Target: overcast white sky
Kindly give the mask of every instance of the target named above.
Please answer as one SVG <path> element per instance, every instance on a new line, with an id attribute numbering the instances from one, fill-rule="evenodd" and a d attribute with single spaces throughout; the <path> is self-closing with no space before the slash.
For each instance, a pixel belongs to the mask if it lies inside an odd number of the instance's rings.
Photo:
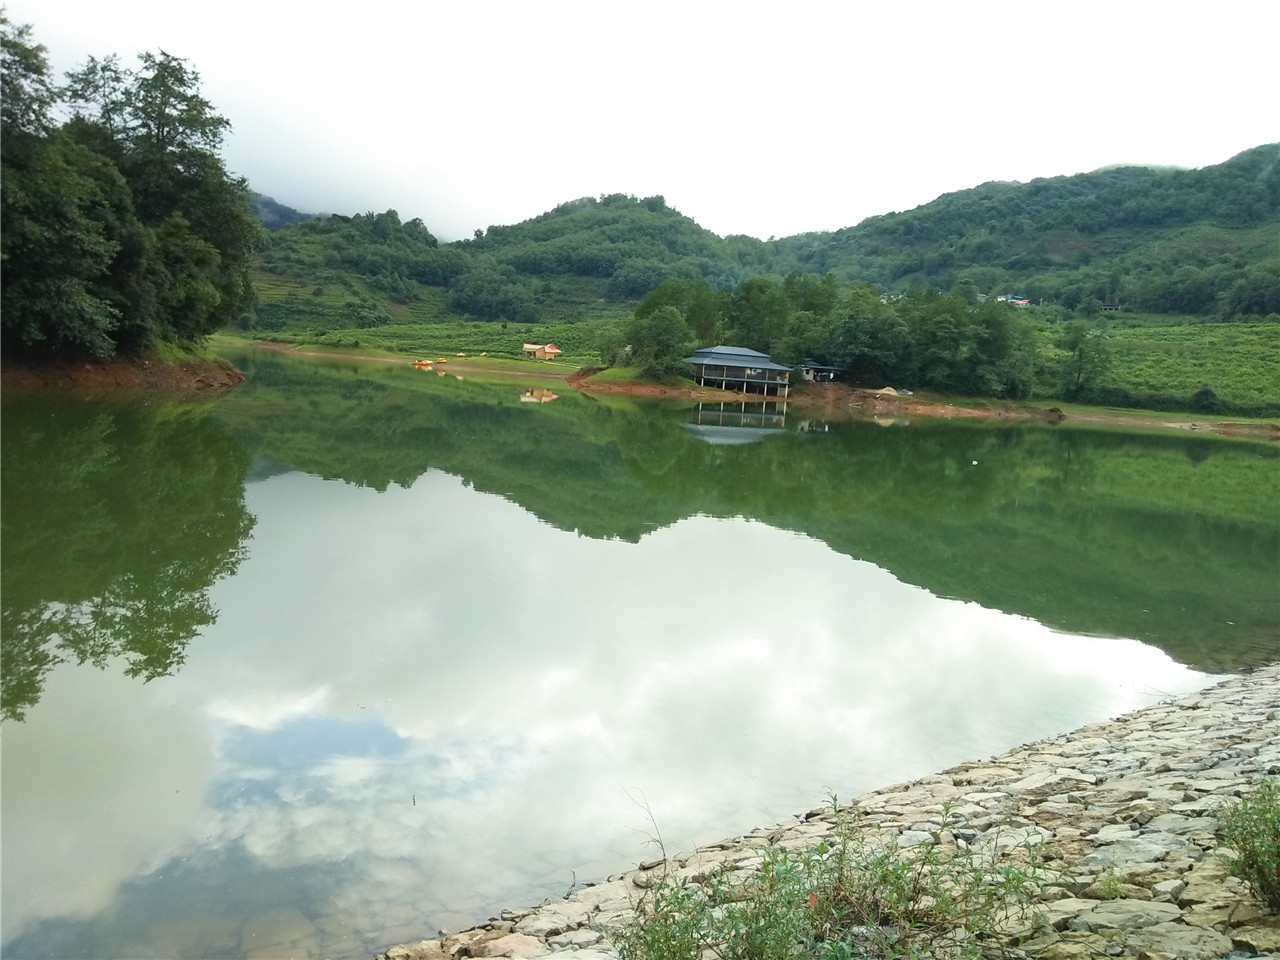
<path id="1" fill-rule="evenodd" d="M 404 220 L 420 216 L 442 240 L 468 236 L 477 227 L 518 222 L 572 198 L 605 193 L 656 194 L 712 231 L 769 237 L 852 225 L 871 215 L 912 208 L 947 192 L 994 180 L 1029 180 L 1123 163 L 1205 166 L 1280 137 L 1275 54 L 1280 8 L 1273 0 L 1223 0 L 1210 4 L 1082 0 L 1070 3 L 1020 0 L 738 3 L 662 0 L 644 2 L 369 0 L 354 4 L 235 0 L 206 4 L 152 0 L 5 0 L 10 20 L 31 24 L 59 74 L 91 55 L 118 53 L 131 66 L 135 53 L 160 49 L 190 60 L 202 75 L 204 94 L 234 125 L 223 154 L 257 191 L 305 211 L 348 213 L 396 208 Z"/>

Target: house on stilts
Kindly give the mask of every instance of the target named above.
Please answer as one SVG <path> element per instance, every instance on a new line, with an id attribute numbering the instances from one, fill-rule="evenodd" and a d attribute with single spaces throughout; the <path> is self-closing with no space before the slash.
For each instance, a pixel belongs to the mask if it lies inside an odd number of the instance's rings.
<path id="1" fill-rule="evenodd" d="M 700 385 L 729 390 L 785 397 L 789 394 L 790 368 L 773 362 L 768 355 L 748 348 L 720 345 L 700 349 L 684 360 L 693 367 L 693 378 Z"/>

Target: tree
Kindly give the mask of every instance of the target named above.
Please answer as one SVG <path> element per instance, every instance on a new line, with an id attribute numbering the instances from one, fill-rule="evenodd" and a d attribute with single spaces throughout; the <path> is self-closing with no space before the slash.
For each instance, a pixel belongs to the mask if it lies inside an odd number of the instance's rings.
<path id="1" fill-rule="evenodd" d="M 659 377 L 679 370 L 692 338 L 692 333 L 679 310 L 672 306 L 662 306 L 645 316 L 635 316 L 628 326 L 627 335 L 630 342 L 632 362 L 639 366 L 646 375 Z"/>
<path id="2" fill-rule="evenodd" d="M 1192 395 L 1192 406 L 1195 411 L 1202 413 L 1210 414 L 1218 412 L 1219 402 L 1217 395 L 1210 385 L 1205 383 Z"/>
<path id="3" fill-rule="evenodd" d="M 84 353 L 102 358 L 114 351 L 114 337 L 121 311 L 102 295 L 99 285 L 119 249 L 91 214 L 103 199 L 97 186 L 82 170 L 91 161 L 84 150 L 62 139 L 25 141 L 3 134 L 3 167 L 0 173 L 0 214 L 4 228 L 0 236 L 0 260 L 3 264 L 0 328 L 4 347 L 19 352 L 47 354 Z"/>
<path id="4" fill-rule="evenodd" d="M 835 274 L 828 272 L 820 278 L 808 274 L 800 275 L 793 272 L 784 278 L 783 291 L 795 310 L 808 312 L 818 317 L 826 316 L 833 310 L 838 300 L 838 290 Z"/>
<path id="5" fill-rule="evenodd" d="M 596 333 L 594 339 L 595 347 L 601 358 L 603 364 L 606 368 L 618 365 L 625 356 L 626 338 L 622 326 L 616 323 L 606 323 L 601 326 Z"/>
<path id="6" fill-rule="evenodd" d="M 721 321 L 720 298 L 704 279 L 671 278 L 665 280 L 654 289 L 643 296 L 637 305 L 635 315 L 639 317 L 647 316 L 662 306 L 674 306 L 679 310 L 698 340 L 703 343 L 713 342 Z"/>
<path id="7" fill-rule="evenodd" d="M 57 98 L 50 75 L 45 46 L 31 42 L 31 25 L 14 26 L 0 10 L 0 117 L 7 137 L 17 134 L 45 135 L 51 127 L 50 111 Z"/>
<path id="8" fill-rule="evenodd" d="M 783 290 L 769 277 L 757 276 L 744 281 L 733 291 L 726 308 L 726 320 L 730 337 L 739 345 L 766 352 L 770 350 L 774 340 L 785 332 L 785 325 L 790 312 L 790 304 Z"/>
<path id="9" fill-rule="evenodd" d="M 834 353 L 836 361 L 847 369 L 853 382 L 883 385 L 896 382 L 909 382 L 908 365 L 914 346 L 912 334 L 907 325 L 890 305 L 882 302 L 874 290 L 865 284 L 856 284 L 847 295 L 840 311 L 834 337 Z"/>
<path id="10" fill-rule="evenodd" d="M 1100 380 L 1109 365 L 1110 354 L 1103 331 L 1093 330 L 1084 320 L 1073 320 L 1062 324 L 1055 344 L 1069 355 L 1062 369 L 1060 380 L 1061 397 L 1072 401 L 1081 397 Z"/>
<path id="11" fill-rule="evenodd" d="M 14 26 L 0 15 L 0 75 L 3 81 L 3 99 L 0 103 L 0 258 L 3 283 L 0 301 L 0 338 L 5 348 L 17 351 L 52 353 L 75 351 L 102 357 L 111 354 L 120 311 L 94 287 L 119 249 L 93 215 L 103 200 L 98 184 L 86 172 L 94 165 L 92 154 L 51 129 L 50 111 L 56 100 L 43 45 L 32 44 L 30 26 Z"/>
<path id="12" fill-rule="evenodd" d="M 966 277 L 958 280 L 954 283 L 951 289 L 952 294 L 958 296 L 967 304 L 971 306 L 977 305 L 980 300 L 978 288 L 974 280 Z"/>
<path id="13" fill-rule="evenodd" d="M 109 355 L 144 347 L 158 339 L 195 340 L 240 317 L 253 303 L 250 268 L 260 230 L 252 216 L 246 182 L 229 175 L 216 152 L 229 125 L 198 92 L 198 74 L 183 60 L 165 53 L 140 55 L 140 71 L 124 70 L 115 56 L 90 60 L 71 75 L 62 95 L 73 119 L 55 129 L 50 118 L 59 94 L 49 77 L 43 47 L 30 43 L 30 29 L 2 22 L 4 96 L 0 148 L 3 158 L 3 316 L 0 321 L 4 345 L 31 353 Z"/>
<path id="14" fill-rule="evenodd" d="M 102 59 L 90 56 L 80 70 L 68 72 L 63 94 L 76 117 L 99 125 L 106 131 L 110 139 L 123 143 L 127 135 L 128 94 L 126 89 L 130 74 L 120 65 L 118 56 L 113 54 Z"/>
<path id="15" fill-rule="evenodd" d="M 185 60 L 162 51 L 139 54 L 140 70 L 123 69 L 114 55 L 102 59 L 90 58 L 81 69 L 68 74 L 67 98 L 77 117 L 80 140 L 98 139 L 98 149 L 116 162 L 130 187 L 133 208 L 140 220 L 155 231 L 165 224 L 172 235 L 175 215 L 186 222 L 186 231 L 216 251 L 216 256 L 183 257 L 178 276 L 161 279 L 162 286 L 188 281 L 200 289 L 190 293 L 201 302 L 200 321 L 170 315 L 160 319 L 159 330 L 185 330 L 184 337 L 198 337 L 232 321 L 252 305 L 253 296 L 249 272 L 260 230 L 251 214 L 250 195 L 244 180 L 230 176 L 217 152 L 230 125 L 199 92 L 199 74 Z M 170 305 L 183 304 L 184 298 L 168 298 Z M 207 300 L 207 291 L 217 293 L 214 301 Z"/>

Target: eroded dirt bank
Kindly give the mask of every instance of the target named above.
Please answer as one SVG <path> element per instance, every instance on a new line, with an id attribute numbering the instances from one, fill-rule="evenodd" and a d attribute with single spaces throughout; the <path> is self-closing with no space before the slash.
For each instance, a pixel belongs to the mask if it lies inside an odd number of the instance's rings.
<path id="1" fill-rule="evenodd" d="M 227 361 L 195 359 L 167 362 L 152 360 L 61 361 L 43 364 L 18 363 L 6 359 L 0 361 L 0 383 L 6 391 L 19 391 L 51 387 L 70 388 L 94 394 L 110 394 L 146 391 L 177 395 L 225 392 L 243 381 L 244 376 Z"/>

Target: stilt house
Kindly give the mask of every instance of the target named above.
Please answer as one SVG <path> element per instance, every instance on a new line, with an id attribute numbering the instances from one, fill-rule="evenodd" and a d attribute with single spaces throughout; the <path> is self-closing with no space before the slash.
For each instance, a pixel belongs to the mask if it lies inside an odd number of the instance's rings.
<path id="1" fill-rule="evenodd" d="M 750 392 L 787 397 L 789 390 L 790 368 L 773 362 L 768 355 L 748 348 L 719 345 L 698 350 L 685 360 L 693 367 L 693 378 L 701 385 L 736 391 Z"/>

